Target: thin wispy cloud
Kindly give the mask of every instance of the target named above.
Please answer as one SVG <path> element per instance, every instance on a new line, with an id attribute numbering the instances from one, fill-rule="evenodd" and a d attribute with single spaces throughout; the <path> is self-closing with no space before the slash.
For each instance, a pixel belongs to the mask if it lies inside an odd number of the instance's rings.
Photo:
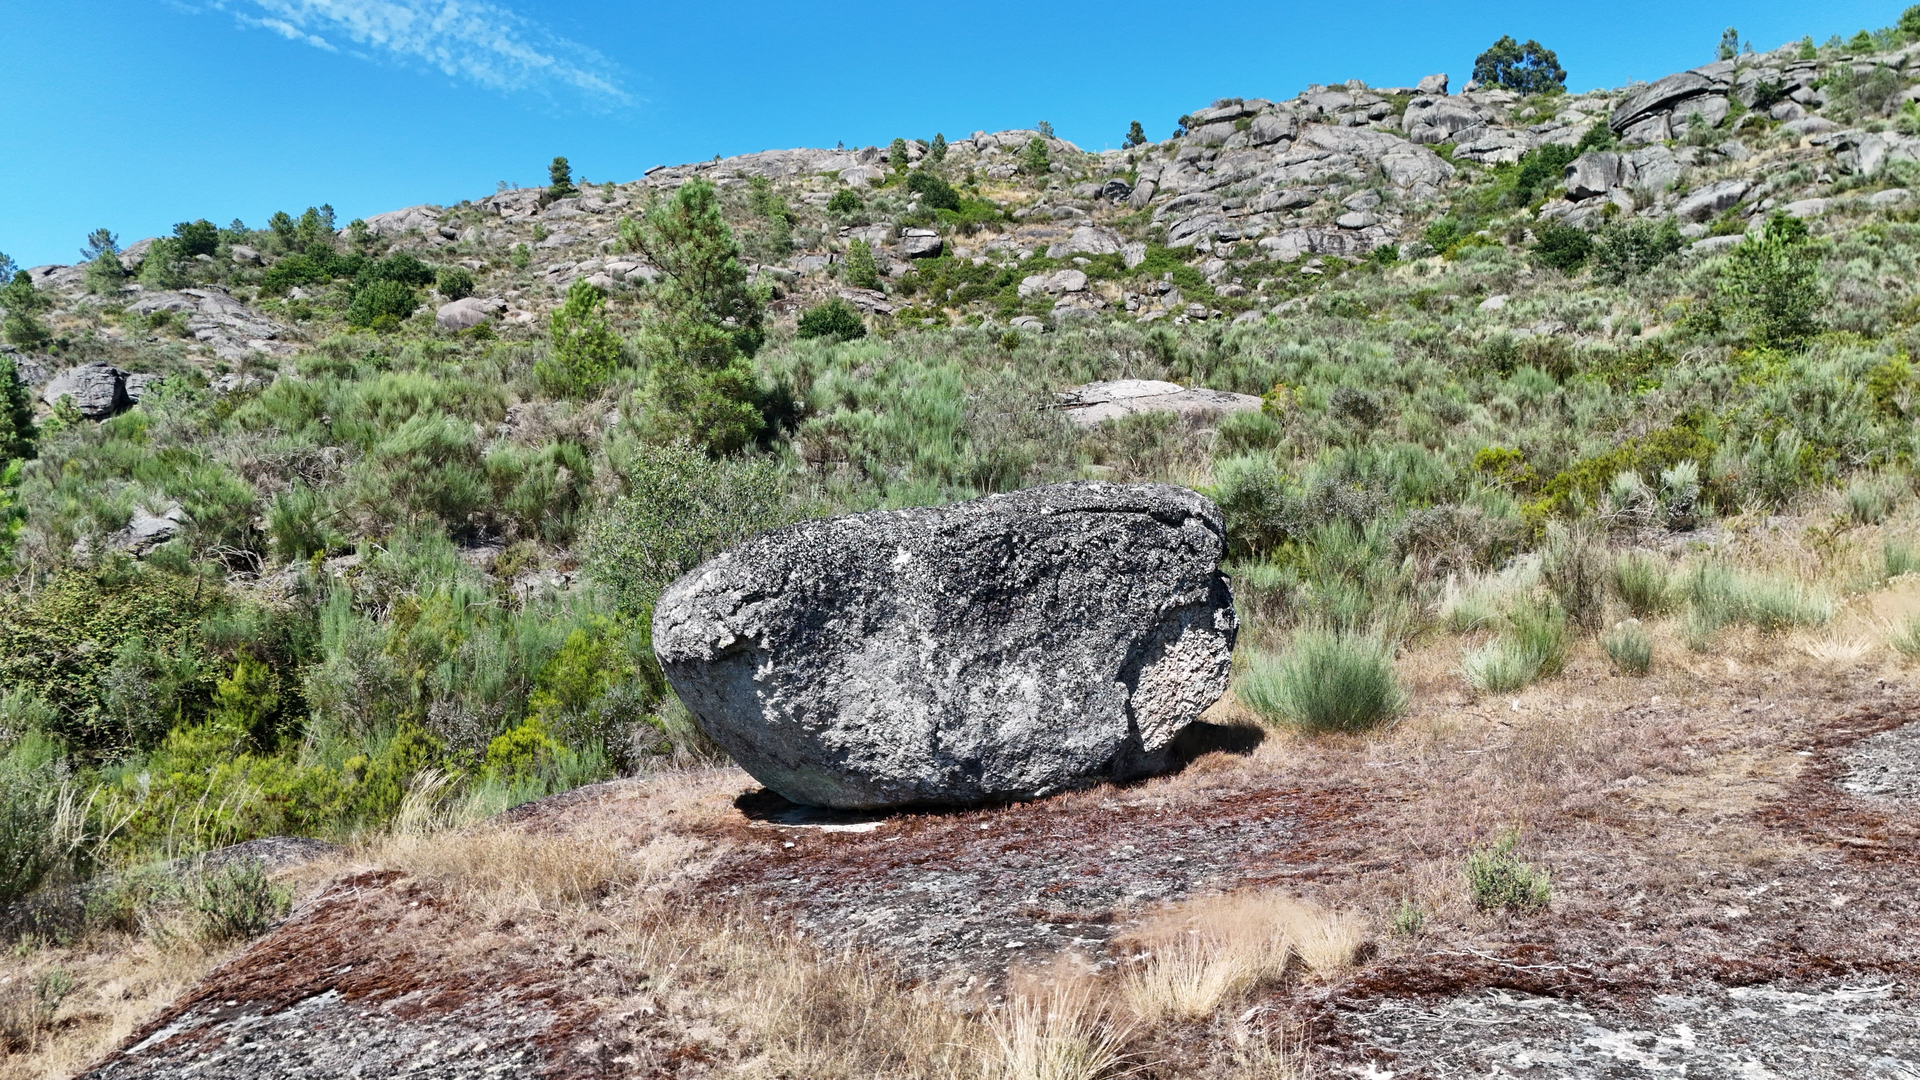
<path id="1" fill-rule="evenodd" d="M 604 104 L 627 104 L 631 98 L 618 82 L 612 63 L 592 49 L 561 37 L 513 11 L 482 0 L 211 0 L 209 6 L 233 14 L 242 25 L 265 30 L 328 51 L 380 55 L 405 62 L 424 64 L 446 74 L 500 91 L 573 92 Z"/>

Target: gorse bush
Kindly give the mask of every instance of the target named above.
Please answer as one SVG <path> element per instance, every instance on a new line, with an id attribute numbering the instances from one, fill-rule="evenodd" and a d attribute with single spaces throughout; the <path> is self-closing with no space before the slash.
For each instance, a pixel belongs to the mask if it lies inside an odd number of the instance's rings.
<path id="1" fill-rule="evenodd" d="M 1280 656 L 1254 651 L 1237 687 L 1240 699 L 1268 720 L 1283 720 L 1312 733 L 1358 733 L 1374 728 L 1396 716 L 1407 702 L 1392 665 L 1392 650 L 1381 638 L 1357 633 L 1302 630 L 1295 633 L 1288 652 Z"/>
<path id="2" fill-rule="evenodd" d="M 472 272 L 464 267 L 451 267 L 439 270 L 436 281 L 436 290 L 448 301 L 463 299 L 474 294 L 476 283 Z"/>
<path id="3" fill-rule="evenodd" d="M 794 521 L 798 515 L 789 507 L 778 466 L 765 459 L 713 459 L 685 445 L 637 448 L 626 470 L 625 491 L 587 531 L 586 562 L 590 574 L 614 595 L 619 608 L 644 624 L 660 591 L 674 579 L 725 548 L 751 536 Z"/>

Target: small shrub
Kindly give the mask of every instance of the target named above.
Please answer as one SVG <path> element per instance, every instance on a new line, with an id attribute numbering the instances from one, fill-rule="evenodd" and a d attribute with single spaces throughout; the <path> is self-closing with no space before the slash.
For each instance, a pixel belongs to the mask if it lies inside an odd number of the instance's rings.
<path id="1" fill-rule="evenodd" d="M 1672 604 L 1669 567 L 1665 560 L 1651 553 L 1637 551 L 1626 553 L 1614 562 L 1612 572 L 1613 591 L 1636 618 L 1645 618 L 1664 613 Z"/>
<path id="2" fill-rule="evenodd" d="M 833 297 L 828 300 L 807 310 L 798 321 L 797 336 L 801 338 L 824 338 L 843 342 L 865 337 L 867 329 L 858 311 L 841 297 Z"/>
<path id="3" fill-rule="evenodd" d="M 475 279 L 471 271 L 463 267 L 451 267 L 440 270 L 436 280 L 436 290 L 448 301 L 462 299 L 473 295 L 476 287 Z"/>
<path id="4" fill-rule="evenodd" d="M 1832 598 L 1822 591 L 1786 577 L 1745 577 L 1724 563 L 1708 560 L 1696 564 L 1682 580 L 1682 591 L 1689 605 L 1690 627 L 1707 637 L 1725 625 L 1748 625 L 1765 632 L 1822 625 L 1831 619 L 1835 608 Z"/>
<path id="5" fill-rule="evenodd" d="M 1585 528 L 1569 528 L 1557 522 L 1549 524 L 1542 561 L 1542 578 L 1573 626 L 1589 629 L 1599 626 L 1603 613 L 1607 566 L 1603 541 Z"/>
<path id="6" fill-rule="evenodd" d="M 291 894 L 271 880 L 262 861 L 247 859 L 235 859 L 191 882 L 187 888 L 188 907 L 195 913 L 199 936 L 208 941 L 241 941 L 260 936 L 288 909 Z"/>
<path id="7" fill-rule="evenodd" d="M 1583 229 L 1555 222 L 1541 226 L 1535 233 L 1534 258 L 1542 265 L 1569 274 L 1574 273 L 1585 263 L 1592 251 L 1591 238 Z"/>
<path id="8" fill-rule="evenodd" d="M 857 213 L 865 207 L 863 201 L 857 193 L 850 188 L 841 188 L 829 200 L 826 208 L 830 214 L 843 217 Z"/>
<path id="9" fill-rule="evenodd" d="M 1645 273 L 1679 253 L 1685 242 L 1678 230 L 1677 221 L 1669 216 L 1657 222 L 1641 218 L 1605 224 L 1592 235 L 1590 249 L 1596 277 L 1604 282 L 1619 284 Z"/>
<path id="10" fill-rule="evenodd" d="M 1391 932 L 1399 936 L 1412 937 L 1420 935 L 1424 930 L 1427 920 L 1427 915 L 1422 909 L 1411 901 L 1403 900 L 1396 908 L 1391 917 L 1390 924 Z"/>
<path id="11" fill-rule="evenodd" d="M 1637 620 L 1627 620 L 1617 625 L 1601 637 L 1602 647 L 1617 669 L 1623 673 L 1637 676 L 1646 674 L 1650 668 L 1653 649 L 1651 637 Z"/>
<path id="12" fill-rule="evenodd" d="M 1526 911 L 1543 909 L 1549 904 L 1551 892 L 1549 872 L 1524 863 L 1515 853 L 1519 840 L 1518 830 L 1509 830 L 1491 848 L 1476 850 L 1468 856 L 1465 869 L 1470 896 L 1476 908 L 1483 911 L 1506 910 Z"/>
<path id="13" fill-rule="evenodd" d="M 1393 668 L 1391 648 L 1378 637 L 1349 632 L 1305 630 L 1296 633 L 1290 651 L 1282 657 L 1255 651 L 1239 687 L 1240 699 L 1268 720 L 1283 719 L 1313 733 L 1366 731 L 1394 717 L 1407 702 Z"/>
<path id="14" fill-rule="evenodd" d="M 909 176 L 907 185 L 910 192 L 920 195 L 922 207 L 933 210 L 960 210 L 961 202 L 959 194 L 951 185 L 937 174 L 922 169 L 916 171 Z"/>

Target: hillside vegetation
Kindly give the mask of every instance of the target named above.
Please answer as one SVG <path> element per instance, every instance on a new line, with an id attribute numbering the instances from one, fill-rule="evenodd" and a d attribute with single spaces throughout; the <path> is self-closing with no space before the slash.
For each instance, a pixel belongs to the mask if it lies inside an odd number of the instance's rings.
<path id="1" fill-rule="evenodd" d="M 344 839 L 385 829 L 411 797 L 462 821 L 595 780 L 716 759 L 668 691 L 649 649 L 652 598 L 680 572 L 746 535 L 805 517 L 944 502 L 1060 480 L 1164 481 L 1202 489 L 1225 509 L 1245 626 L 1237 696 L 1266 721 L 1313 731 L 1366 731 L 1406 707 L 1396 655 L 1456 641 L 1459 687 L 1500 694 L 1555 675 L 1577 642 L 1596 638 L 1624 674 L 1660 667 L 1675 646 L 1710 654 L 1728 634 L 1821 626 L 1852 599 L 1920 566 L 1912 521 L 1920 380 L 1910 359 L 1920 312 L 1920 15 L 1891 29 L 1723 60 L 1653 85 L 1572 95 L 1534 73 L 1514 89 L 1314 87 L 1289 101 L 1228 98 L 1184 117 L 1175 137 L 1092 154 L 1040 128 L 850 150 L 780 151 L 656 170 L 633 182 L 586 181 L 556 159 L 548 185 L 345 223 L 324 207 L 277 215 L 263 228 L 195 221 L 124 249 L 102 229 L 81 264 L 21 270 L 0 295 L 5 598 L 0 598 L 0 898 L 269 834 Z M 1259 409 L 1078 424 L 1054 395 L 1083 383 L 1149 378 L 1259 397 Z M 1813 555 L 1783 563 L 1751 538 L 1790 528 Z"/>

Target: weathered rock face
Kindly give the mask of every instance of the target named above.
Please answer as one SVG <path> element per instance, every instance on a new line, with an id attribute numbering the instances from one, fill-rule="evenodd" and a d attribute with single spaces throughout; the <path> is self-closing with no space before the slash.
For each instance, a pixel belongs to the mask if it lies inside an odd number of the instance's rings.
<path id="1" fill-rule="evenodd" d="M 1219 508 L 1192 491 L 1168 486 L 1073 482 L 945 507 L 870 513 L 794 526 L 750 541 L 704 564 L 669 586 L 655 607 L 655 651 L 679 697 L 707 732 L 761 783 L 795 802 L 848 809 L 973 804 L 1036 796 L 1107 780 L 1151 775 L 1172 766 L 1175 738 L 1225 691 L 1236 627 L 1229 587 L 1218 566 L 1225 549 Z"/>
<path id="2" fill-rule="evenodd" d="M 52 379 L 42 391 L 42 400 L 49 405 L 56 405 L 62 397 L 71 398 L 81 415 L 87 419 L 103 420 L 124 408 L 128 401 L 124 385 L 126 373 L 106 363 L 97 361 L 68 369 Z"/>

